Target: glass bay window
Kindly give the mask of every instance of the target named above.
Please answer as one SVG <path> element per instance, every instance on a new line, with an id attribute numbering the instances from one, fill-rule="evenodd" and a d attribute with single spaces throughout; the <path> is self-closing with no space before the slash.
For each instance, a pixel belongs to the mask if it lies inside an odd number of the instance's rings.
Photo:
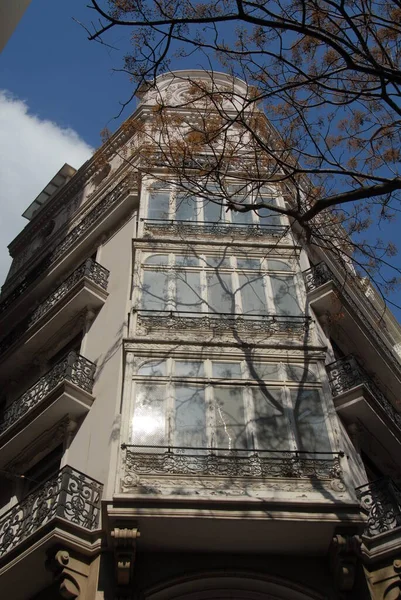
<path id="1" fill-rule="evenodd" d="M 220 256 L 161 254 L 154 254 L 143 257 L 141 280 L 136 287 L 141 298 L 137 298 L 137 306 L 142 310 L 187 312 L 192 313 L 206 312 L 261 316 L 271 314 L 283 316 L 298 316 L 304 314 L 302 308 L 304 301 L 301 290 L 302 282 L 298 281 L 290 263 L 284 260 L 248 258 L 243 259 L 232 256 Z"/>
<path id="2" fill-rule="evenodd" d="M 252 361 L 196 360 L 188 361 L 170 358 L 162 359 L 140 361 L 134 379 L 134 404 L 131 425 L 131 443 L 136 445 L 223 449 L 228 450 L 248 450 L 330 452 L 331 448 L 328 433 L 326 412 L 315 365 L 294 365 L 282 363 L 259 363 Z"/>
<path id="3" fill-rule="evenodd" d="M 225 205 L 225 200 L 220 192 L 210 188 L 210 199 L 189 192 L 183 193 L 178 190 L 166 187 L 164 190 L 161 183 L 154 187 L 150 188 L 148 198 L 146 215 L 148 219 L 159 221 L 182 221 L 188 223 L 210 223 L 229 224 L 241 226 L 247 225 L 274 226 L 279 226 L 283 224 L 283 218 L 277 213 L 267 208 L 262 208 L 256 211 L 241 212 L 233 210 L 227 211 Z M 263 203 L 274 206 L 278 205 L 277 199 L 267 190 L 261 190 L 257 195 L 251 193 L 247 194 L 236 192 L 235 188 L 244 186 L 228 186 L 228 192 L 230 200 L 237 205 L 257 203 Z"/>

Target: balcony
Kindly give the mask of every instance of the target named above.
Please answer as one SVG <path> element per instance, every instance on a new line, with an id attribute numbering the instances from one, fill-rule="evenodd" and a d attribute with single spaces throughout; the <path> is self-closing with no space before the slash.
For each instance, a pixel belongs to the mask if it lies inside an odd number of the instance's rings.
<path id="1" fill-rule="evenodd" d="M 58 330 L 85 309 L 99 310 L 104 303 L 108 294 L 106 293 L 109 271 L 91 259 L 87 259 L 57 288 L 32 312 L 25 318 L 0 341 L 0 376 L 10 376 L 10 371 L 18 364 L 19 369 L 32 360 L 34 353 L 45 345 Z"/>
<path id="2" fill-rule="evenodd" d="M 376 372 L 381 381 L 385 381 L 389 392 L 394 400 L 398 399 L 401 382 L 401 364 L 389 345 L 385 340 L 385 321 L 366 296 L 356 280 L 349 276 L 348 280 L 341 283 L 325 263 L 321 263 L 304 272 L 304 278 L 310 304 L 317 316 L 323 317 L 330 330 L 330 335 L 345 353 L 358 355 L 362 362 L 375 365 Z"/>
<path id="3" fill-rule="evenodd" d="M 135 335 L 146 336 L 154 332 L 166 331 L 174 335 L 182 336 L 185 332 L 194 333 L 209 337 L 211 336 L 240 335 L 244 337 L 254 336 L 261 337 L 282 337 L 287 343 L 290 339 L 305 341 L 312 328 L 312 323 L 310 318 L 303 315 L 292 316 L 272 315 L 248 315 L 233 313 L 208 313 L 185 311 L 169 311 L 147 310 L 140 309 L 135 311 L 136 317 Z"/>
<path id="4" fill-rule="evenodd" d="M 347 423 L 362 422 L 367 429 L 395 456 L 399 456 L 401 451 L 401 415 L 388 400 L 371 378 L 367 374 L 353 356 L 347 356 L 326 366 L 335 406 L 337 411 Z"/>
<path id="5" fill-rule="evenodd" d="M 172 219 L 170 220 L 142 218 L 143 228 L 143 236 L 152 238 L 165 237 L 180 237 L 186 240 L 189 238 L 216 238 L 228 241 L 233 237 L 239 240 L 256 239 L 262 241 L 269 238 L 282 239 L 288 243 L 290 240 L 287 235 L 289 230 L 288 226 L 282 225 L 258 224 L 234 224 L 221 222 L 191 221 Z"/>
<path id="6" fill-rule="evenodd" d="M 348 493 L 342 470 L 347 461 L 341 453 L 309 453 L 293 451 L 233 450 L 218 448 L 155 447 L 126 445 L 122 445 L 122 466 L 119 488 L 107 508 L 109 530 L 120 523 L 136 522 L 142 534 L 140 543 L 149 549 L 190 551 L 231 551 L 235 548 L 251 552 L 295 552 L 298 548 L 305 552 L 327 552 L 336 526 L 346 523 L 359 527 L 362 522 L 358 503 Z"/>
<path id="7" fill-rule="evenodd" d="M 131 190 L 137 187 L 136 179 L 128 176 L 96 204 L 90 212 L 86 212 L 82 215 L 78 215 L 74 222 L 68 224 L 70 230 L 61 241 L 59 236 L 56 242 L 41 249 L 41 258 L 35 254 L 35 265 L 24 263 L 20 269 L 3 285 L 0 306 L 0 319 L 5 317 L 15 309 L 31 305 L 33 293 L 39 292 L 41 287 L 54 283 L 55 279 L 60 276 L 60 270 L 65 269 L 65 265 L 61 264 L 67 253 L 72 260 L 83 260 L 79 256 L 91 249 L 95 238 L 99 235 L 99 225 L 107 218 L 109 228 L 121 218 L 122 214 L 132 203 L 133 194 Z M 40 276 L 46 274 L 46 279 Z"/>
<path id="8" fill-rule="evenodd" d="M 67 415 L 74 420 L 80 420 L 89 410 L 95 398 L 91 395 L 96 367 L 93 363 L 75 352 L 71 352 L 43 376 L 30 388 L 8 406 L 4 410 L 0 417 L 0 466 L 3 466 L 17 454 L 20 449 L 26 447 L 32 442 L 44 431 L 50 428 Z"/>
<path id="9" fill-rule="evenodd" d="M 90 531 L 97 530 L 99 523 L 102 485 L 98 482 L 67 465 L 42 485 L 31 493 L 21 502 L 14 506 L 0 517 L 0 565 L 10 558 L 11 553 L 21 553 L 24 547 L 33 548 L 34 540 L 42 537 L 57 526 L 61 529 L 74 530 L 78 529 Z"/>
<path id="10" fill-rule="evenodd" d="M 357 489 L 357 496 L 361 503 L 361 507 L 363 511 L 367 516 L 368 520 L 364 535 L 369 537 L 373 537 L 383 533 L 388 532 L 401 527 L 401 492 L 392 480 L 387 477 L 385 477 L 358 488 Z M 401 528 L 398 533 L 401 535 Z"/>

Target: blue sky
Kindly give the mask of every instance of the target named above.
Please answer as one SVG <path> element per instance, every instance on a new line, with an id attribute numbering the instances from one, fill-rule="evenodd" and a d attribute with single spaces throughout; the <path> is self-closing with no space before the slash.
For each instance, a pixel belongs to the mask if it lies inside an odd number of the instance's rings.
<path id="1" fill-rule="evenodd" d="M 100 132 L 106 126 L 113 131 L 135 108 L 135 103 L 131 104 L 117 121 L 114 117 L 119 113 L 119 103 L 130 97 L 133 87 L 126 74 L 112 72 L 119 67 L 125 49 L 129 48 L 129 29 L 120 28 L 108 36 L 107 41 L 119 50 L 113 50 L 96 42 L 89 42 L 85 31 L 72 18 L 87 24 L 97 15 L 87 7 L 85 0 L 33 0 L 0 56 L 0 152 L 2 156 L 0 163 L 0 201 L 2 205 L 0 224 L 0 285 L 9 266 L 6 247 L 26 223 L 21 214 L 65 161 L 78 168 L 100 144 Z M 398 242 L 399 224 L 393 224 L 383 236 Z M 202 64 L 175 61 L 170 68 L 201 68 Z M 401 260 L 399 255 L 394 261 L 401 267 Z M 397 302 L 398 293 L 392 298 Z"/>

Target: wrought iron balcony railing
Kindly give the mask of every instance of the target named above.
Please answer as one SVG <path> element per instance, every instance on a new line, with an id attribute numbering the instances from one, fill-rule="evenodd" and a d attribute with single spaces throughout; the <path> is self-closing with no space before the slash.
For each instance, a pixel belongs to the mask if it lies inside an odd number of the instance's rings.
<path id="1" fill-rule="evenodd" d="M 173 219 L 151 219 L 148 218 L 140 220 L 144 222 L 144 233 L 166 233 L 176 235 L 211 235 L 219 237 L 237 236 L 242 237 L 262 237 L 267 236 L 280 238 L 289 232 L 289 227 L 285 225 L 263 224 L 238 224 L 219 222 L 192 221 Z"/>
<path id="2" fill-rule="evenodd" d="M 385 477 L 360 487 L 356 489 L 357 496 L 361 504 L 362 510 L 368 515 L 368 522 L 364 534 L 370 537 L 401 527 L 401 491 L 390 478 Z"/>
<path id="3" fill-rule="evenodd" d="M 96 365 L 87 359 L 75 352 L 70 352 L 67 356 L 58 363 L 48 372 L 44 375 L 31 387 L 9 405 L 5 409 L 0 416 L 0 436 L 19 421 L 24 415 L 39 405 L 42 400 L 63 381 L 69 381 L 85 391 L 91 394 L 93 385 L 94 375 L 96 369 Z"/>
<path id="4" fill-rule="evenodd" d="M 364 385 L 369 391 L 377 403 L 389 418 L 391 422 L 401 430 L 401 416 L 373 381 L 359 364 L 353 355 L 351 355 L 340 359 L 330 364 L 326 367 L 333 396 L 337 396 L 359 385 Z"/>
<path id="5" fill-rule="evenodd" d="M 0 314 L 13 304 L 16 299 L 33 283 L 37 280 L 40 275 L 52 264 L 53 264 L 81 239 L 96 222 L 102 218 L 110 207 L 118 201 L 131 185 L 132 181 L 129 177 L 122 181 L 106 196 L 85 216 L 79 222 L 40 262 L 30 270 L 17 286 L 0 303 Z M 16 274 L 2 289 L 9 288 Z"/>
<path id="6" fill-rule="evenodd" d="M 79 281 L 86 278 L 103 288 L 107 290 L 109 271 L 92 259 L 88 259 L 83 263 L 31 313 L 0 341 L 0 355 L 3 353 L 37 322 L 64 297 L 68 294 Z"/>
<path id="7" fill-rule="evenodd" d="M 126 451 L 125 458 L 125 471 L 134 477 L 138 475 L 182 475 L 250 478 L 288 478 L 326 480 L 341 479 L 342 475 L 340 460 L 342 453 L 286 451 L 247 450 L 216 448 L 194 448 L 186 447 L 146 446 L 123 444 L 122 449 Z"/>
<path id="8" fill-rule="evenodd" d="M 282 333 L 304 335 L 311 326 L 311 318 L 304 315 L 293 316 L 289 315 L 254 314 L 228 313 L 210 313 L 190 311 L 154 310 L 138 309 L 137 314 L 137 326 L 145 330 L 156 329 L 167 329 L 172 331 L 176 330 L 199 329 L 218 332 L 235 331 L 273 335 Z"/>
<path id="9" fill-rule="evenodd" d="M 42 485 L 32 492 L 21 502 L 13 507 L 0 517 L 0 557 L 14 549 L 22 542 L 56 519 L 64 520 L 89 530 L 94 530 L 98 527 L 102 489 L 102 484 L 67 465 Z"/>
<path id="10" fill-rule="evenodd" d="M 360 286 L 354 281 L 350 277 L 348 281 L 342 284 L 325 263 L 322 262 L 303 272 L 307 292 L 311 292 L 328 282 L 332 281 L 336 288 L 339 296 L 343 298 L 352 309 L 354 315 L 356 315 L 361 323 L 368 331 L 370 336 L 385 355 L 388 360 L 397 371 L 401 372 L 401 364 L 391 348 L 391 342 L 388 346 L 377 330 L 378 324 L 380 324 L 380 329 L 385 335 L 385 324 L 382 316 L 377 310 L 366 296 Z M 362 306 L 365 310 L 361 311 Z"/>

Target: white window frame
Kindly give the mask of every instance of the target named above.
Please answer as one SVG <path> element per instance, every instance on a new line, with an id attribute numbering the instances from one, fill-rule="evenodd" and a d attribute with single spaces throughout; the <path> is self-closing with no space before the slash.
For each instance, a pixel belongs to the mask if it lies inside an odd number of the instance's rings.
<path id="1" fill-rule="evenodd" d="M 206 447 L 212 448 L 218 446 L 215 434 L 216 429 L 214 396 L 213 389 L 217 387 L 236 388 L 241 389 L 245 415 L 246 431 L 248 446 L 245 450 L 261 449 L 270 450 L 258 442 L 255 428 L 256 418 L 252 393 L 251 389 L 260 389 L 261 382 L 250 377 L 246 361 L 214 357 L 210 359 L 205 359 L 193 357 L 189 360 L 181 357 L 165 357 L 144 356 L 136 358 L 132 380 L 132 399 L 136 398 L 139 384 L 148 384 L 165 386 L 164 404 L 165 426 L 164 436 L 165 446 L 173 447 L 175 443 L 174 437 L 175 431 L 175 385 L 198 387 L 204 391 L 205 431 L 207 442 Z M 299 381 L 288 380 L 286 368 L 287 364 L 309 370 L 314 373 L 315 381 L 308 381 L 303 384 L 305 390 L 317 390 L 321 401 L 322 412 L 327 432 L 328 444 L 332 452 L 333 446 L 333 434 L 330 415 L 324 399 L 325 395 L 324 388 L 320 379 L 321 371 L 317 363 L 311 362 L 307 364 L 299 362 L 267 361 L 256 360 L 257 364 L 278 365 L 278 379 L 261 380 L 269 390 L 278 390 L 281 398 L 281 404 L 287 428 L 288 448 L 271 449 L 274 451 L 298 451 L 297 428 L 293 417 L 294 407 L 290 392 L 300 390 Z M 176 361 L 182 361 L 203 363 L 204 373 L 203 377 L 181 376 L 176 376 L 174 370 Z M 213 377 L 213 363 L 240 364 L 241 378 L 228 379 Z M 162 376 L 142 375 L 138 374 L 140 367 L 155 361 L 164 362 L 166 367 L 166 374 Z M 128 443 L 135 443 L 133 437 L 133 427 L 135 416 L 135 401 L 130 401 Z"/>

